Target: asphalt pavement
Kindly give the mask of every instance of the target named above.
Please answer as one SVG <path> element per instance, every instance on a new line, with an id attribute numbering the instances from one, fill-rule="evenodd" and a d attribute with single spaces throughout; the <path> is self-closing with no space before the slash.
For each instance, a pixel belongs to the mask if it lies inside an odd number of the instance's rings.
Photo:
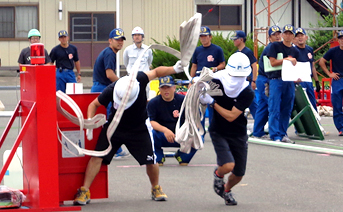
<path id="1" fill-rule="evenodd" d="M 216 162 L 216 158 L 211 141 L 207 133 L 205 137 L 204 149 L 198 151 L 188 166 L 179 166 L 175 158 L 168 157 L 164 166 L 160 167 L 160 183 L 169 199 L 165 202 L 153 202 L 150 197 L 150 184 L 144 167 L 140 167 L 136 161 L 131 157 L 115 160 L 109 165 L 109 199 L 93 199 L 90 204 L 82 207 L 82 211 L 99 211 L 103 212 L 112 211 L 145 211 L 158 212 L 163 211 L 167 212 L 184 211 L 222 211 L 257 212 L 271 211 L 275 212 L 292 211 L 307 211 L 312 212 L 321 211 L 343 211 L 343 186 L 342 157 L 322 152 L 314 152 L 264 145 L 253 143 L 249 143 L 248 161 L 246 175 L 243 179 L 233 190 L 234 196 L 238 203 L 238 206 L 226 206 L 223 200 L 215 194 L 212 188 L 213 172 Z M 295 135 L 293 125 L 288 130 L 289 137 L 297 143 L 296 144 L 343 150 L 343 137 L 339 137 L 331 117 L 322 117 L 321 124 L 329 132 L 324 141 L 312 140 Z M 5 110 L 9 111 L 13 110 L 20 99 L 20 93 L 18 89 L 12 89 L 18 86 L 19 80 L 15 73 L 9 76 L 0 73 L 0 95 L 0 99 L 5 106 Z M 0 164 L 3 164 L 2 157 L 5 150 L 10 149 L 20 129 L 19 121 L 16 120 L 3 146 L 0 150 Z M 83 77 L 82 81 L 85 87 L 84 92 L 88 92 L 92 82 L 91 77 Z M 10 117 L 0 117 L 0 134 L 1 136 Z M 166 151 L 175 151 L 175 148 L 166 148 Z M 253 124 L 253 119 L 249 118 L 249 124 Z M 66 201 L 65 205 L 71 205 L 71 201 Z"/>

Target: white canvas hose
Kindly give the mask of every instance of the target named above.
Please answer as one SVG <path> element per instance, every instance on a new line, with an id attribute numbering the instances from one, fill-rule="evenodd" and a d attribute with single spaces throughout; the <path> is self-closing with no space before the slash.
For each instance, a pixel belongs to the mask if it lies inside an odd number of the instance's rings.
<path id="1" fill-rule="evenodd" d="M 176 135 L 175 141 L 180 144 L 180 151 L 186 153 L 190 152 L 192 147 L 196 149 L 203 149 L 203 141 L 201 135 L 204 134 L 204 129 L 201 124 L 201 120 L 206 117 L 204 117 L 207 105 L 202 105 L 199 100 L 199 96 L 205 94 L 203 93 L 208 93 L 212 96 L 220 96 L 224 94 L 221 91 L 216 89 L 218 87 L 212 87 L 207 82 L 213 79 L 213 72 L 208 68 L 204 67 L 198 80 L 191 86 L 187 92 L 180 110 L 180 115 L 176 125 L 175 133 Z M 183 114 L 186 120 L 180 128 L 180 121 Z"/>
<path id="2" fill-rule="evenodd" d="M 201 21 L 201 13 L 197 13 L 187 22 L 182 23 L 180 27 L 180 45 L 181 53 L 174 49 L 162 45 L 156 44 L 151 45 L 143 52 L 140 55 L 134 64 L 130 76 L 129 84 L 127 86 L 126 91 L 119 106 L 113 119 L 108 128 L 107 133 L 107 137 L 109 142 L 109 146 L 106 150 L 102 151 L 92 151 L 80 148 L 80 147 L 68 139 L 66 137 L 63 132 L 59 130 L 62 136 L 66 138 L 67 142 L 74 146 L 77 150 L 79 155 L 83 154 L 93 156 L 103 156 L 107 154 L 112 148 L 110 140 L 117 127 L 124 112 L 124 109 L 131 93 L 138 71 L 139 66 L 142 58 L 145 52 L 149 49 L 158 49 L 164 51 L 173 55 L 180 59 L 181 59 L 181 63 L 184 68 L 186 75 L 190 81 L 191 78 L 188 72 L 188 65 L 189 61 L 192 56 L 198 41 L 200 31 Z M 90 133 L 95 126 L 88 125 L 87 129 L 84 124 L 88 122 L 83 119 L 82 113 L 79 108 L 70 98 L 66 98 L 66 102 L 74 111 L 78 118 L 76 118 L 69 114 L 63 113 L 66 112 L 59 108 L 58 110 L 70 120 L 74 123 L 78 123 L 80 126 L 80 138 L 82 135 L 84 127 L 88 130 L 87 134 Z M 63 95 L 57 94 L 60 97 L 57 97 L 59 101 Z M 60 107 L 59 103 L 56 107 Z M 95 118 L 93 121 L 95 122 Z"/>

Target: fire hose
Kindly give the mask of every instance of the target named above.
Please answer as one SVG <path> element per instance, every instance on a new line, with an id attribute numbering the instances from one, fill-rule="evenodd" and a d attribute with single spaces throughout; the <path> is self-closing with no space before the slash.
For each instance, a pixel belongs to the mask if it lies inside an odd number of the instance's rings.
<path id="1" fill-rule="evenodd" d="M 196 47 L 198 41 L 201 23 L 201 13 L 196 13 L 193 17 L 188 20 L 188 22 L 183 22 L 180 26 L 180 48 L 181 52 L 166 46 L 155 44 L 151 45 L 143 52 L 140 55 L 134 64 L 130 75 L 130 80 L 125 93 L 117 111 L 107 130 L 107 135 L 109 146 L 105 151 L 92 151 L 81 148 L 64 135 L 62 131 L 58 129 L 61 134 L 73 147 L 77 149 L 77 155 L 103 156 L 107 154 L 111 151 L 112 147 L 110 140 L 117 127 L 124 112 L 125 107 L 131 93 L 137 74 L 141 60 L 145 52 L 149 49 L 156 49 L 164 51 L 173 55 L 182 60 L 180 64 L 184 67 L 184 71 L 189 80 L 192 80 L 188 72 L 188 64 Z M 67 98 L 65 94 L 64 94 L 57 90 L 57 105 L 58 111 L 62 113 L 63 115 L 74 123 L 80 126 L 80 138 L 82 135 L 83 129 L 87 129 L 87 137 L 91 137 L 92 133 L 92 129 L 96 128 L 97 124 L 103 123 L 104 117 L 99 117 L 88 120 L 84 120 L 81 112 L 76 103 L 71 98 Z M 61 108 L 60 102 L 61 100 L 66 102 L 74 111 L 77 117 L 72 118 L 72 115 L 66 113 L 66 111 Z M 65 145 L 62 145 L 66 150 L 74 155 Z M 58 140 L 62 143 L 61 139 Z"/>

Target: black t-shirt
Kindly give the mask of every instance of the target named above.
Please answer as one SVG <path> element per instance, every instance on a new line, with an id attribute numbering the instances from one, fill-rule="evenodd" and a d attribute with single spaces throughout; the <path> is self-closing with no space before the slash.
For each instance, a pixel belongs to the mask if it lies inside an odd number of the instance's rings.
<path id="1" fill-rule="evenodd" d="M 224 91 L 222 83 L 218 79 L 214 79 L 211 81 L 219 85 L 219 89 L 223 90 L 223 96 L 215 96 L 213 97 L 220 106 L 228 110 L 232 110 L 233 106 L 234 106 L 239 110 L 244 112 L 236 118 L 233 122 L 229 122 L 224 118 L 215 110 L 213 116 L 210 126 L 209 131 L 213 131 L 225 136 L 242 136 L 247 134 L 247 120 L 244 114 L 245 109 L 249 107 L 252 102 L 254 98 L 254 92 L 251 87 L 252 86 L 248 86 L 235 98 L 231 98 L 227 96 Z"/>
<path id="2" fill-rule="evenodd" d="M 268 58 L 272 57 L 276 59 L 277 59 L 277 55 L 278 53 L 282 53 L 283 54 L 283 58 L 288 58 L 286 57 L 291 56 L 294 58 L 298 60 L 299 54 L 299 50 L 295 47 L 294 46 L 288 47 L 284 45 L 282 41 L 278 42 L 275 42 L 271 43 L 269 51 L 267 54 Z M 266 72 L 266 76 L 267 75 L 269 79 L 274 78 L 280 78 L 281 76 L 281 68 L 280 70 L 268 72 Z"/>
<path id="3" fill-rule="evenodd" d="M 79 61 L 79 59 L 77 49 L 74 45 L 69 44 L 67 48 L 64 48 L 60 45 L 55 46 L 51 51 L 50 54 L 51 61 L 53 64 L 56 60 L 56 68 L 59 68 L 73 70 L 74 68 L 74 60 L 75 62 Z"/>
<path id="4" fill-rule="evenodd" d="M 148 76 L 143 72 L 138 72 L 137 77 L 139 84 L 140 89 L 139 94 L 135 102 L 127 109 L 124 112 L 117 128 L 117 130 L 127 132 L 140 132 L 148 129 L 146 128 L 145 122 L 148 116 L 147 115 L 146 105 L 147 105 L 146 91 L 146 87 L 149 81 Z M 114 82 L 107 86 L 104 90 L 98 97 L 99 103 L 107 107 L 107 106 L 111 101 L 113 105 L 113 95 L 114 87 L 116 82 Z M 117 110 L 113 107 L 112 108 L 107 122 L 111 122 Z"/>
<path id="5" fill-rule="evenodd" d="M 161 125 L 168 128 L 169 129 L 173 132 L 175 133 L 175 128 L 179 115 L 180 109 L 184 99 L 184 95 L 179 94 L 175 93 L 174 98 L 172 101 L 168 102 L 163 100 L 162 96 L 160 95 L 157 96 L 149 101 L 147 108 L 148 112 L 148 115 L 151 121 L 155 121 L 159 123 Z"/>
<path id="6" fill-rule="evenodd" d="M 18 61 L 19 64 L 31 64 L 31 54 L 30 47 L 29 47 L 22 49 L 22 50 L 19 56 Z M 50 63 L 51 61 L 48 53 L 46 49 L 44 49 L 45 59 L 45 64 Z"/>

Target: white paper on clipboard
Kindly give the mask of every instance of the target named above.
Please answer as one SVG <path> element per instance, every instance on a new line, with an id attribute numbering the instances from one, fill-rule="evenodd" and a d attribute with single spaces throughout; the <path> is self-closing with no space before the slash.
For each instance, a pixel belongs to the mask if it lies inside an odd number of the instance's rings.
<path id="1" fill-rule="evenodd" d="M 303 82 L 312 82 L 311 77 L 311 66 L 310 62 L 297 62 L 295 66 L 293 66 L 292 62 L 288 60 L 283 60 L 282 68 L 281 72 L 281 76 L 283 81 L 296 81 L 300 78 Z"/>

